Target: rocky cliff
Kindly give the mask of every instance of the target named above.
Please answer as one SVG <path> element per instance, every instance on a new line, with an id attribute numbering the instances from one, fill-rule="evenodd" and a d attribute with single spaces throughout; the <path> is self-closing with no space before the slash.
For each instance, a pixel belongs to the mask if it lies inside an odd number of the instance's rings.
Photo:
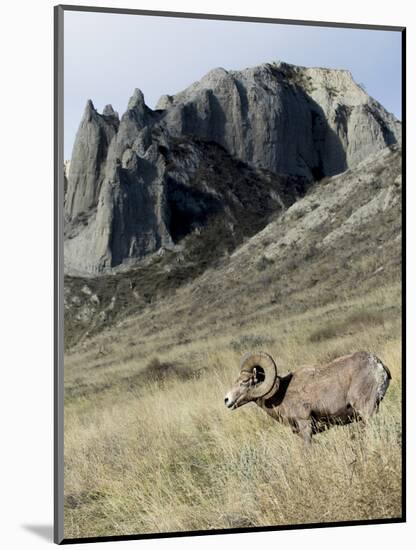
<path id="1" fill-rule="evenodd" d="M 220 143 L 235 156 L 256 166 L 266 168 L 275 172 L 303 175 L 313 179 L 342 172 L 348 167 L 352 167 L 374 151 L 400 140 L 401 124 L 365 92 L 353 79 L 349 71 L 299 67 L 280 62 L 261 65 L 241 71 L 227 71 L 221 68 L 215 69 L 175 97 L 163 96 L 156 107 L 167 110 L 163 120 L 171 133 L 178 134 L 191 134 Z"/>
<path id="2" fill-rule="evenodd" d="M 367 156 L 401 140 L 401 124 L 358 85 L 347 71 L 301 68 L 282 63 L 272 63 L 240 71 L 213 70 L 203 78 L 175 96 L 163 96 L 154 111 L 147 107 L 141 91 L 136 89 L 121 120 L 109 105 L 100 115 L 88 101 L 76 138 L 69 170 L 65 200 L 65 265 L 68 272 L 99 274 L 136 261 L 158 251 L 179 248 L 184 239 L 196 232 L 209 230 L 220 219 L 228 238 L 233 242 L 265 226 L 271 214 L 288 207 L 302 195 L 313 181 L 342 172 L 356 165 Z"/>

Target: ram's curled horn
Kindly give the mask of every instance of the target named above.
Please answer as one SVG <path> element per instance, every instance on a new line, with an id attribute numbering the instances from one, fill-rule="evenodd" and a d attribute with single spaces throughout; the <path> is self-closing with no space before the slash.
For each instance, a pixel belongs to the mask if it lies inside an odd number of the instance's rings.
<path id="1" fill-rule="evenodd" d="M 260 367 L 264 373 L 264 380 L 255 385 L 249 392 L 251 398 L 255 399 L 267 396 L 271 391 L 275 389 L 275 386 L 278 379 L 276 365 L 272 357 L 268 354 L 264 352 L 248 353 L 241 359 L 240 370 L 242 372 L 247 372 L 251 373 L 255 367 Z"/>

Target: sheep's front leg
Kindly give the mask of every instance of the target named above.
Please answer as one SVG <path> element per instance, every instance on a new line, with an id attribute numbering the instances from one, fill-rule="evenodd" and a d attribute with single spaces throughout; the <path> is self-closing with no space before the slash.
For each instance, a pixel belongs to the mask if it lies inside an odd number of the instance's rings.
<path id="1" fill-rule="evenodd" d="M 310 419 L 306 420 L 298 420 L 297 423 L 297 431 L 298 435 L 302 438 L 305 444 L 305 445 L 310 446 L 312 441 L 312 423 Z"/>

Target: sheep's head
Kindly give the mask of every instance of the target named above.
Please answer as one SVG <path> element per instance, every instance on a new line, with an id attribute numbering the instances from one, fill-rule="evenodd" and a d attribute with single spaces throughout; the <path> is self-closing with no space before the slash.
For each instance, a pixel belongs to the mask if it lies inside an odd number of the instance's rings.
<path id="1" fill-rule="evenodd" d="M 242 358 L 240 368 L 240 375 L 225 397 L 224 401 L 226 406 L 231 409 L 237 408 L 251 401 L 254 401 L 260 398 L 266 398 L 271 396 L 277 391 L 279 384 L 279 379 L 275 362 L 269 354 L 261 352 L 247 354 Z"/>

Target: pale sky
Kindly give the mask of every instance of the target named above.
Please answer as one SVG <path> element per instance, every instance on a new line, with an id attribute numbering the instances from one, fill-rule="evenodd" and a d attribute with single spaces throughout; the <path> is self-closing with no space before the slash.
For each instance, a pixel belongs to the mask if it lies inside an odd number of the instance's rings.
<path id="1" fill-rule="evenodd" d="M 87 100 L 91 98 L 99 113 L 108 102 L 122 115 L 134 88 L 140 88 L 144 94 L 146 103 L 153 109 L 162 94 L 174 94 L 199 79 L 214 67 L 223 67 L 228 70 L 239 69 L 277 60 L 305 66 L 316 66 L 351 70 L 355 81 L 364 85 L 368 93 L 376 99 L 389 111 L 401 120 L 401 33 L 393 31 L 333 28 L 233 21 L 186 19 L 152 16 L 64 11 L 64 147 L 65 159 L 70 159 L 74 138 Z"/>

